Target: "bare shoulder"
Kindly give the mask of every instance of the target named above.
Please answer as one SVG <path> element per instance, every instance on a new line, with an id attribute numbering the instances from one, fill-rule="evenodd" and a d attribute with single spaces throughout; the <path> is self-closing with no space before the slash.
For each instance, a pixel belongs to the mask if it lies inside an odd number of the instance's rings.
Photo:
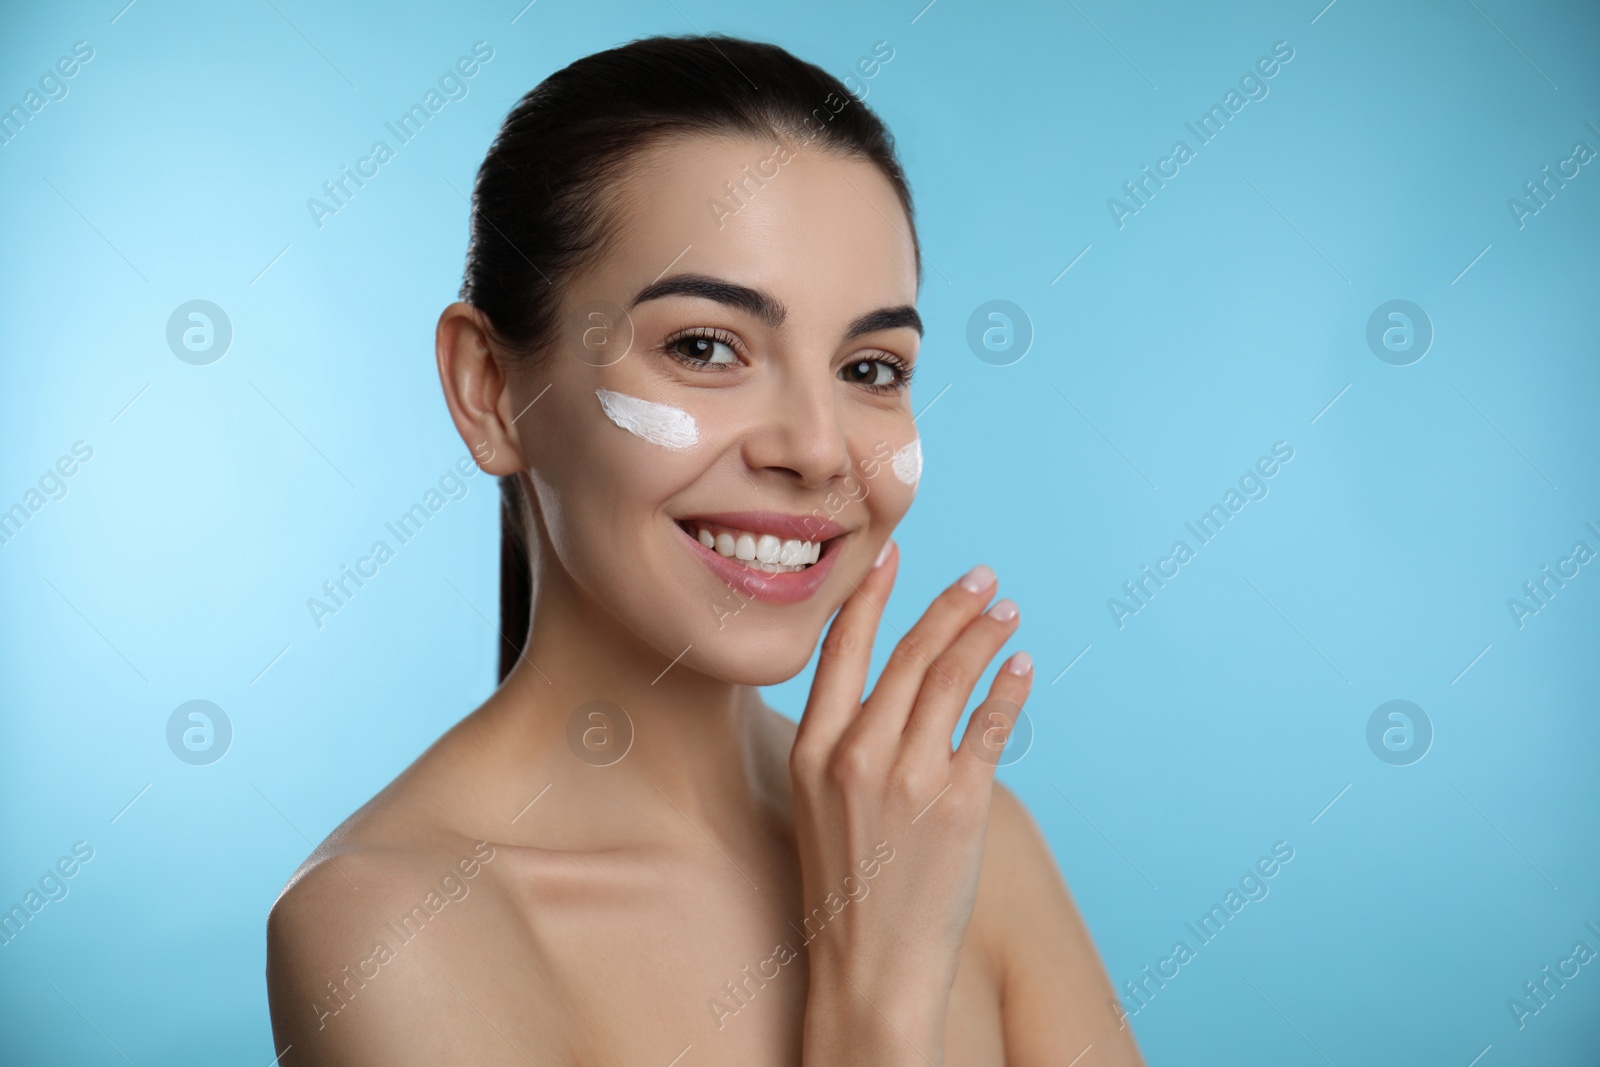
<path id="1" fill-rule="evenodd" d="M 1014 975 L 1026 966 L 1026 956 L 1039 933 L 1059 935 L 1081 927 L 1081 917 L 1046 842 L 1031 814 L 1014 792 L 996 780 L 993 790 L 974 920 L 981 929 L 989 955 L 1001 976 Z"/>
<path id="2" fill-rule="evenodd" d="M 335 830 L 295 872 L 272 907 L 267 920 L 267 982 L 277 1052 L 294 1045 L 294 1062 L 301 1065 L 447 1062 L 462 1056 L 464 1046 L 446 1022 L 456 1007 L 469 1012 L 452 989 L 485 946 L 506 940 L 489 931 L 507 929 L 510 903 L 497 869 L 506 865 L 504 845 L 474 839 L 452 796 L 460 792 L 452 757 L 438 744 Z"/>
<path id="3" fill-rule="evenodd" d="M 1098 1063 L 1129 1066 L 1143 1064 L 1129 1030 L 1113 1009 L 1114 995 L 1103 964 L 1048 845 L 1030 813 L 1012 791 L 996 781 L 974 919 L 981 927 L 1000 976 L 1007 1061 L 1020 1067 L 1057 1062 L 1070 1044 L 1074 1053 L 1092 1043 L 1101 1054 Z"/>
<path id="4" fill-rule="evenodd" d="M 488 871 L 498 853 L 491 842 L 418 841 L 412 844 L 364 842 L 357 832 L 338 845 L 324 844 L 295 876 L 271 909 L 267 925 L 267 979 L 277 1051 L 295 1045 L 297 1064 L 443 1062 L 453 1053 L 440 1028 L 417 1010 L 418 1004 L 451 996 L 449 976 L 470 957 L 468 946 L 478 938 L 473 928 L 486 910 L 482 903 L 462 907 L 469 896 L 494 898 L 498 891 Z"/>
<path id="5" fill-rule="evenodd" d="M 984 860 L 984 879 L 988 879 L 991 873 L 997 878 L 996 888 L 1010 892 L 1024 889 L 1009 876 L 1032 874 L 1035 878 L 1042 875 L 1059 882 L 1060 878 L 1043 837 L 1027 808 L 1011 789 L 996 780 L 993 791 Z"/>

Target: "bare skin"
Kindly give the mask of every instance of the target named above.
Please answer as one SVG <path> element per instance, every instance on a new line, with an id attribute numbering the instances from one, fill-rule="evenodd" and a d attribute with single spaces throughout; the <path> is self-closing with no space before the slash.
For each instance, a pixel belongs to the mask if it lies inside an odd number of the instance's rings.
<path id="1" fill-rule="evenodd" d="M 525 654 L 502 686 L 325 841 L 291 880 L 268 919 L 268 982 L 276 1043 L 286 1065 L 337 1064 L 1066 1064 L 1088 1046 L 1082 1067 L 1142 1063 L 1086 930 L 1035 826 L 983 756 L 987 713 L 951 748 L 977 680 L 1021 622 L 986 568 L 943 590 L 869 685 L 868 660 L 900 560 L 889 537 L 914 495 L 881 461 L 915 437 L 908 389 L 883 386 L 916 360 L 921 330 L 902 314 L 866 321 L 864 315 L 915 306 L 917 272 L 904 211 L 875 167 L 795 146 L 779 171 L 729 216 L 705 207 L 742 168 L 769 157 L 774 143 L 694 135 L 654 147 L 625 177 L 615 204 L 622 236 L 564 294 L 563 338 L 531 367 L 503 357 L 474 308 L 452 304 L 437 329 L 441 378 L 454 422 L 486 473 L 520 475 L 533 507 L 534 606 Z M 794 604 L 735 595 L 692 550 L 694 517 L 750 509 L 831 518 L 831 569 L 816 592 Z M 695 417 L 702 440 L 672 451 L 620 429 L 600 412 L 596 388 L 673 405 Z M 626 709 L 633 736 L 624 756 L 604 767 L 577 757 L 568 728 L 576 708 L 599 698 Z M 579 357 L 595 299 L 630 308 L 633 347 L 616 363 Z M 800 727 L 762 705 L 757 687 L 795 676 L 807 663 L 830 626 Z M 772 307 L 703 291 L 634 299 L 651 284 L 693 274 L 763 293 Z M 1026 655 L 1002 664 L 988 696 L 1019 707 L 1033 679 Z M 716 329 L 715 341 L 682 343 L 683 330 Z"/>

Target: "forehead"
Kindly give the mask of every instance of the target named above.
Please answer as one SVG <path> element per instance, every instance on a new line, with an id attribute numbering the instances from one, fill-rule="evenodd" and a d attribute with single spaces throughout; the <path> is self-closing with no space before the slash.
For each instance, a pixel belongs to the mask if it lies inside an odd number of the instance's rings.
<path id="1" fill-rule="evenodd" d="M 673 138 L 641 152 L 622 175 L 613 198 L 614 238 L 594 270 L 594 280 L 620 304 L 666 271 L 704 273 L 772 293 L 790 309 L 789 322 L 825 324 L 852 319 L 865 310 L 916 302 L 917 278 L 910 223 L 891 184 L 875 164 L 788 140 L 688 135 Z"/>

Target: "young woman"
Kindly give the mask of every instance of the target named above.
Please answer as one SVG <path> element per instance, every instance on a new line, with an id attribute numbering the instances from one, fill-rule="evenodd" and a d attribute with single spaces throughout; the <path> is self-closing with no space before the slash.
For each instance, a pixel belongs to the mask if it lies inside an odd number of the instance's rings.
<path id="1" fill-rule="evenodd" d="M 868 689 L 869 658 L 900 559 L 890 534 L 911 504 L 922 462 L 907 389 L 919 348 L 919 260 L 908 189 L 885 128 L 837 79 L 771 45 L 704 37 L 648 39 L 583 59 L 546 79 L 510 112 L 478 175 L 463 297 L 438 320 L 437 361 L 451 417 L 482 468 L 505 487 L 501 687 L 324 842 L 289 883 L 268 919 L 268 980 L 276 1042 L 286 1064 L 502 1064 L 1109 1065 L 1141 1062 L 1089 937 L 1029 815 L 993 780 L 997 751 L 1033 683 L 1028 655 L 1009 657 L 954 748 L 951 741 L 976 681 L 1019 626 L 1018 609 L 981 564 L 940 592 Z M 763 705 L 757 689 L 795 676 L 828 630 L 799 728 Z"/>

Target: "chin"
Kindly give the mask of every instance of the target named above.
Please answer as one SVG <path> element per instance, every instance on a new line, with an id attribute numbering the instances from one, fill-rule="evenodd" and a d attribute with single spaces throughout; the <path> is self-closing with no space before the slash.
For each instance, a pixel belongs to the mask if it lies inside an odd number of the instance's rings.
<path id="1" fill-rule="evenodd" d="M 712 629 L 685 659 L 693 661 L 693 668 L 708 676 L 733 684 L 752 686 L 771 686 L 787 681 L 803 671 L 811 659 L 820 635 L 820 628 L 810 626 L 800 633 L 795 626 L 758 628 L 753 621 L 741 627 L 739 618 L 728 618 L 722 630 Z"/>

